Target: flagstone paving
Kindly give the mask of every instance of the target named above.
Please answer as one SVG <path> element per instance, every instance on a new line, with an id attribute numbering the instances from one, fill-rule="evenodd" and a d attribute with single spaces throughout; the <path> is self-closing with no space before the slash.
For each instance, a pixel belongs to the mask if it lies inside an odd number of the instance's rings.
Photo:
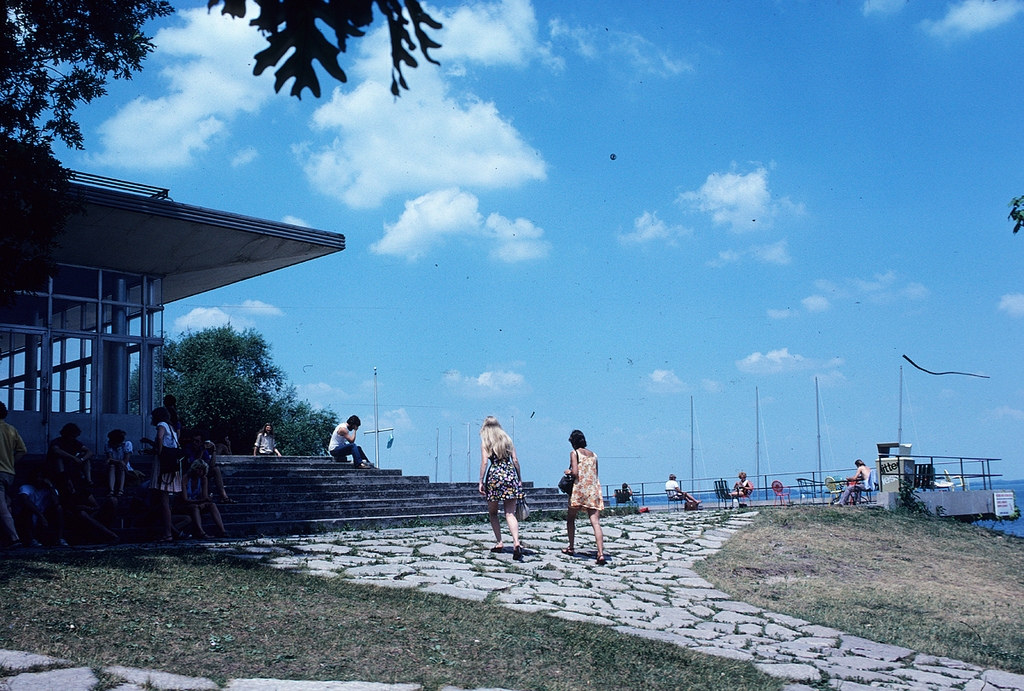
<path id="1" fill-rule="evenodd" d="M 787 681 L 789 691 L 798 691 L 825 680 L 838 691 L 877 689 L 946 691 L 1024 691 L 1024 675 L 1013 674 L 878 643 L 731 599 L 692 570 L 693 563 L 717 551 L 730 536 L 752 521 L 757 511 L 706 510 L 698 512 L 667 512 L 610 518 L 603 522 L 608 565 L 598 567 L 590 527 L 578 529 L 576 556 L 563 555 L 565 528 L 562 522 L 530 521 L 522 526 L 525 561 L 513 562 L 510 546 L 504 553 L 490 553 L 493 535 L 486 524 L 339 532 L 324 535 L 266 539 L 213 545 L 211 549 L 241 558 L 261 561 L 272 567 L 384 587 L 413 588 L 471 600 L 489 600 L 517 610 L 610 626 L 623 633 L 674 643 L 697 652 L 753 662 L 763 672 Z M 0 691 L 47 689 L 88 690 L 97 682 L 91 671 L 25 653 L 0 651 L 0 670 L 31 670 L 0 680 Z M 224 688 L 235 691 L 414 691 L 419 685 L 354 682 L 289 682 L 261 679 L 235 679 Z M 140 689 L 216 689 L 214 682 L 153 671 L 114 667 L 103 670 L 126 681 L 117 691 Z"/>

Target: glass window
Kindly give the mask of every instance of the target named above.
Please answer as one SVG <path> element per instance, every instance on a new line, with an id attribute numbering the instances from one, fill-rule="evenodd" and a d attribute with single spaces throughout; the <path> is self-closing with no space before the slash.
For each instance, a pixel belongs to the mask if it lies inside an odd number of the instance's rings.
<path id="1" fill-rule="evenodd" d="M 162 280 L 159 278 L 149 278 L 147 281 L 147 285 L 149 289 L 147 304 L 153 306 L 162 307 Z"/>
<path id="2" fill-rule="evenodd" d="M 4 401 L 9 410 L 22 411 L 36 411 L 40 410 L 41 357 L 42 335 L 1 331 L 0 336 L 0 400 Z"/>
<path id="3" fill-rule="evenodd" d="M 57 336 L 52 341 L 51 412 L 66 412 L 89 413 L 92 409 L 92 357 L 93 343 L 92 339 Z"/>
<path id="4" fill-rule="evenodd" d="M 108 271 L 104 271 L 102 277 L 103 284 L 102 295 L 104 301 L 127 302 L 142 304 L 142 290 L 143 280 L 142 276 L 129 274 L 125 274 Z"/>
<path id="5" fill-rule="evenodd" d="M 103 390 L 103 413 L 139 413 L 140 383 L 141 344 L 137 342 L 122 342 L 103 340 Z"/>
<path id="6" fill-rule="evenodd" d="M 97 304 L 93 302 L 82 302 L 58 298 L 53 298 L 51 327 L 56 329 L 95 332 L 97 325 Z"/>
<path id="7" fill-rule="evenodd" d="M 58 294 L 96 299 L 98 290 L 98 270 L 75 267 L 64 265 L 59 265 L 57 274 L 54 278 L 52 293 Z"/>
<path id="8" fill-rule="evenodd" d="M 147 336 L 156 337 L 163 337 L 163 310 L 150 310 L 147 312 L 149 321 Z"/>

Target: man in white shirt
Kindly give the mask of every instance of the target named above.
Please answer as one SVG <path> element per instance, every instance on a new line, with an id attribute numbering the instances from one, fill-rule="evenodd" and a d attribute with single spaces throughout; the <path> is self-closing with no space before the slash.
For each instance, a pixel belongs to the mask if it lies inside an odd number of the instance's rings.
<path id="1" fill-rule="evenodd" d="M 353 415 L 349 417 L 347 421 L 338 425 L 333 432 L 328 449 L 330 455 L 337 461 L 342 461 L 346 456 L 351 455 L 353 459 L 353 468 L 368 468 L 372 467 L 362 449 L 355 444 L 356 431 L 362 425 L 358 416 Z"/>

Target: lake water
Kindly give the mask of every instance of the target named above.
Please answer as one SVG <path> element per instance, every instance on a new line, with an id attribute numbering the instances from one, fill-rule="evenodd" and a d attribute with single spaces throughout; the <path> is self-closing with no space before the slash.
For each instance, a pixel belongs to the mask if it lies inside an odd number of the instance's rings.
<path id="1" fill-rule="evenodd" d="M 1023 517 L 1013 521 L 978 521 L 974 524 L 981 526 L 990 528 L 1019 536 L 1024 537 L 1024 515 Z M 1024 499 L 1024 480 L 1018 480 L 1016 481 L 994 481 L 994 488 L 998 490 L 1014 490 L 1015 494 L 1015 501 L 1018 508 L 1022 508 L 1023 513 L 1022 502 Z"/>

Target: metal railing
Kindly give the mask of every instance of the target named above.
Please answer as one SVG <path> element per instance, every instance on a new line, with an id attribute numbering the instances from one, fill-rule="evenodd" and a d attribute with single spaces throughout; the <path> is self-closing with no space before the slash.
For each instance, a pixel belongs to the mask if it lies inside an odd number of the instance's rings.
<path id="1" fill-rule="evenodd" d="M 776 497 L 771 485 L 776 480 L 780 480 L 794 503 L 827 503 L 833 497 L 826 485 L 826 478 L 831 477 L 841 486 L 845 486 L 847 477 L 853 474 L 853 468 L 848 468 L 754 475 L 748 475 L 748 479 L 754 484 L 755 490 L 750 499 L 752 503 L 772 504 Z M 916 456 L 904 455 L 900 458 L 913 460 L 916 465 L 927 464 L 939 469 L 949 469 L 951 475 L 963 478 L 964 486 L 953 489 L 988 490 L 993 489 L 992 480 L 1003 475 L 992 472 L 992 463 L 1002 459 L 958 456 Z M 641 506 L 666 506 L 670 504 L 665 491 L 665 480 L 627 483 L 633 493 L 632 501 Z M 714 488 L 714 481 L 724 478 L 730 491 L 736 481 L 735 477 L 710 476 L 698 478 L 678 480 L 681 489 L 692 494 L 707 505 L 711 505 L 718 501 Z M 606 506 L 616 507 L 615 491 L 621 489 L 621 485 L 604 485 L 602 489 Z M 878 483 L 877 465 L 872 458 L 872 474 L 874 482 Z M 803 484 L 797 480 L 807 480 Z"/>

